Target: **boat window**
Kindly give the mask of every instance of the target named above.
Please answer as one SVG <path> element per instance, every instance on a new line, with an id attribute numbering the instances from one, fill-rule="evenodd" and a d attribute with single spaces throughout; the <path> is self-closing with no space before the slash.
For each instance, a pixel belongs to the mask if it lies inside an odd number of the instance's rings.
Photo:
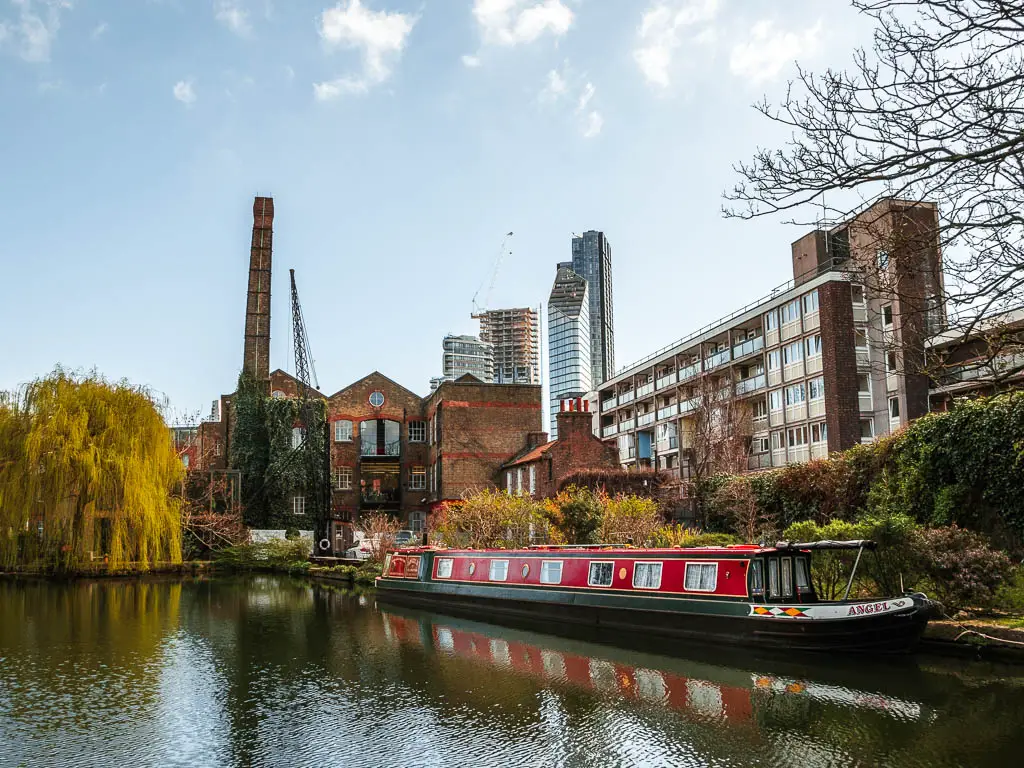
<path id="1" fill-rule="evenodd" d="M 559 560 L 547 560 L 542 562 L 540 574 L 540 583 L 547 584 L 561 584 L 562 570 L 563 563 Z"/>
<path id="2" fill-rule="evenodd" d="M 769 594 L 771 598 L 777 598 L 781 596 L 779 577 L 779 563 L 777 558 L 770 558 L 768 562 L 769 586 Z"/>
<path id="3" fill-rule="evenodd" d="M 442 578 L 446 579 L 451 577 L 453 566 L 453 558 L 438 558 L 437 574 L 437 578 Z"/>
<path id="4" fill-rule="evenodd" d="M 792 572 L 792 558 L 783 558 L 781 562 L 782 593 L 783 597 L 790 597 L 793 595 Z"/>
<path id="5" fill-rule="evenodd" d="M 509 561 L 492 559 L 489 564 L 489 580 L 494 581 L 505 581 L 507 577 Z"/>
<path id="6" fill-rule="evenodd" d="M 750 572 L 750 583 L 751 595 L 764 596 L 764 584 L 763 561 L 759 559 L 751 561 Z"/>
<path id="7" fill-rule="evenodd" d="M 633 580 L 633 587 L 643 589 L 657 589 L 661 587 L 662 566 L 662 562 L 636 562 L 634 567 Z"/>
<path id="8" fill-rule="evenodd" d="M 810 585 L 807 568 L 807 559 L 802 557 L 795 559 L 795 581 L 797 589 L 801 591 L 805 591 L 810 589 Z"/>
<path id="9" fill-rule="evenodd" d="M 389 553 L 386 555 L 383 567 L 383 572 L 386 574 L 390 572 L 391 562 L 393 555 Z"/>
<path id="10" fill-rule="evenodd" d="M 610 561 L 601 561 L 597 562 L 591 562 L 589 568 L 588 585 L 606 587 L 612 585 L 614 563 Z"/>
<path id="11" fill-rule="evenodd" d="M 688 591 L 714 592 L 717 586 L 717 577 L 718 563 L 709 563 L 687 562 L 685 568 L 684 589 Z"/>

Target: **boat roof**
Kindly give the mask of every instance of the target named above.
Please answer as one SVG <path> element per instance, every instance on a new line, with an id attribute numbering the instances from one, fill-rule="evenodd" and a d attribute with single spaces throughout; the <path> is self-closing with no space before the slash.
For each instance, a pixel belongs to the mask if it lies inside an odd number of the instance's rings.
<path id="1" fill-rule="evenodd" d="M 504 555 L 571 554 L 597 554 L 603 556 L 619 555 L 625 557 L 678 556 L 684 553 L 699 553 L 703 555 L 715 555 L 749 557 L 767 553 L 837 549 L 873 549 L 877 545 L 872 541 L 864 540 L 853 541 L 779 542 L 773 546 L 746 544 L 720 546 L 655 548 L 633 547 L 620 544 L 568 545 L 533 545 L 529 547 L 509 549 L 497 548 L 474 549 L 470 548 L 449 548 L 433 546 L 421 546 L 402 548 L 395 551 L 403 554 L 419 554 L 429 552 L 452 554 Z"/>

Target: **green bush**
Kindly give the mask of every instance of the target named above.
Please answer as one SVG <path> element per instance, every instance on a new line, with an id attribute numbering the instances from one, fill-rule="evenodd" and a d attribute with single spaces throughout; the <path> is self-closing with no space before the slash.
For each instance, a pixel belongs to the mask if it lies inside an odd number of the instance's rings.
<path id="1" fill-rule="evenodd" d="M 1024 615 L 1024 566 L 1018 565 L 997 589 L 994 601 L 994 607 L 1002 611 L 1018 615 Z"/>
<path id="2" fill-rule="evenodd" d="M 934 596 L 942 602 L 948 614 L 966 608 L 990 609 L 995 603 L 997 591 L 1010 575 L 1012 570 L 1011 562 L 1005 554 L 990 547 L 987 539 L 978 533 L 954 526 L 922 530 L 918 532 L 918 554 L 921 571 L 931 586 Z"/>
<path id="3" fill-rule="evenodd" d="M 222 567 L 237 570 L 275 570 L 288 571 L 309 569 L 308 556 L 313 543 L 309 540 L 300 538 L 296 540 L 273 540 L 265 542 L 247 544 L 226 548 L 215 555 L 214 563 Z"/>
<path id="4" fill-rule="evenodd" d="M 727 546 L 740 543 L 740 539 L 730 534 L 718 533 L 701 533 L 679 525 L 662 527 L 651 536 L 651 545 L 655 547 L 681 547 L 686 548 L 712 546 Z"/>

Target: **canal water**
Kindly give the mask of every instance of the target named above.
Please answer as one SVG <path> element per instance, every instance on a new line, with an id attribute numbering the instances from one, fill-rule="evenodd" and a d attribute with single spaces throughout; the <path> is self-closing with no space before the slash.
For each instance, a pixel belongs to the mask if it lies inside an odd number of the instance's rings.
<path id="1" fill-rule="evenodd" d="M 883 661 L 801 656 L 764 656 L 748 651 L 672 648 L 621 639 L 615 645 L 385 606 L 369 596 L 289 578 L 255 577 L 190 581 L 44 583 L 0 581 L 0 766 L 55 766 L 498 766 L 999 766 L 1020 765 L 1024 717 L 1024 670 L 922 657 Z"/>

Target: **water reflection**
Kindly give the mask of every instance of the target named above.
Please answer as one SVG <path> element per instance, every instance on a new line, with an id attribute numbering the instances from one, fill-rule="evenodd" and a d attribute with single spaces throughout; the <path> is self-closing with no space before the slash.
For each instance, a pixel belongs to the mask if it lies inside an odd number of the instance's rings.
<path id="1" fill-rule="evenodd" d="M 376 605 L 372 598 L 300 581 L 265 577 L 242 580 L 49 584 L 0 582 L 0 766 L 181 766 L 462 765 L 1003 765 L 1016 763 L 1016 739 L 1024 720 L 1024 687 L 1014 671 L 925 660 L 880 663 L 845 659 L 755 657 L 748 652 L 673 648 L 675 657 L 666 656 L 660 643 L 631 642 L 629 648 L 594 644 L 584 637 L 558 636 Z"/>

